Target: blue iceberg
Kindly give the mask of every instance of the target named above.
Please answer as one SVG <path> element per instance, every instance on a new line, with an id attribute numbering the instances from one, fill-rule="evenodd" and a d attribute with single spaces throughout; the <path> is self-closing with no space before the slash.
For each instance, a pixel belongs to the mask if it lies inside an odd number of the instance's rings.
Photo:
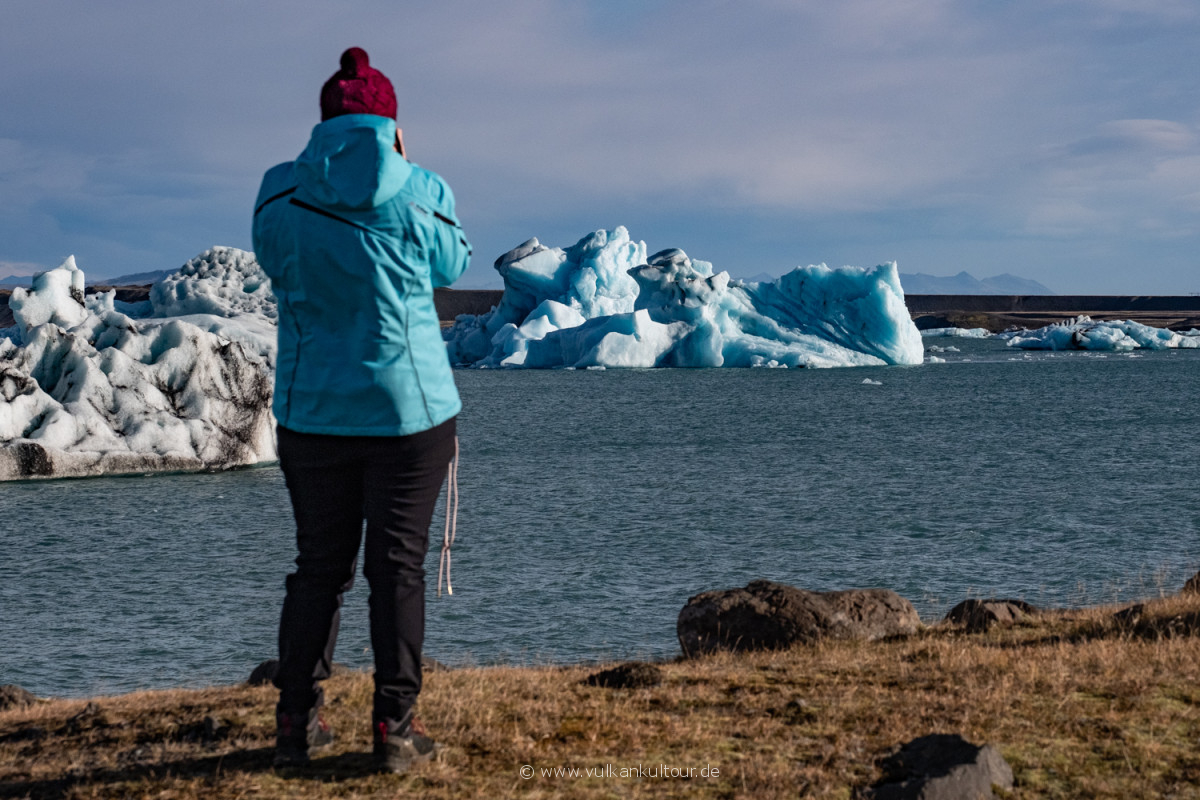
<path id="1" fill-rule="evenodd" d="M 463 315 L 444 333 L 451 362 L 457 365 L 481 368 L 812 367 L 914 365 L 923 363 L 923 340 L 908 314 L 895 262 L 871 268 L 811 266 L 796 268 L 772 282 L 737 281 L 677 249 L 664 250 L 647 257 L 645 243 L 632 241 L 625 227 L 590 234 L 568 249 L 548 248 L 533 238 L 499 258 L 495 266 L 506 284 L 502 302 L 484 315 Z"/>

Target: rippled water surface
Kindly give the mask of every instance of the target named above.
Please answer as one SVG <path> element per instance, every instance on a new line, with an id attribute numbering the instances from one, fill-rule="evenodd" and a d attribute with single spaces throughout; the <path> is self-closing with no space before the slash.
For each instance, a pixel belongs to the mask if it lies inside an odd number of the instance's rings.
<path id="1" fill-rule="evenodd" d="M 461 417 L 461 505 L 452 598 L 430 598 L 427 653 L 450 663 L 553 662 L 675 654 L 676 615 L 691 594 L 768 578 L 815 590 L 878 586 L 896 589 L 932 620 L 965 596 L 1005 595 L 1049 606 L 1136 599 L 1176 589 L 1200 567 L 1200 350 L 1125 355 L 1021 354 L 994 342 L 928 341 L 961 349 L 926 367 L 828 370 L 456 372 L 466 408 Z M 243 680 L 256 663 L 273 655 L 283 580 L 293 558 L 290 507 L 276 467 L 226 473 L 0 484 L 0 679 L 46 695 L 76 695 Z M 370 664 L 364 580 L 348 595 L 337 659 L 355 666 Z M 437 564 L 430 554 L 431 593 Z"/>

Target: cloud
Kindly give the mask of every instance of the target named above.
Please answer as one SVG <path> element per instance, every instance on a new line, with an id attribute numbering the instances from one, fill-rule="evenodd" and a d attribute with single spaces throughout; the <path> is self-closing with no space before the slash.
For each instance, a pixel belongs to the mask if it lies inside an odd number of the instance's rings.
<path id="1" fill-rule="evenodd" d="M 1063 237 L 1090 235 L 1098 237 L 1136 236 L 1176 239 L 1200 233 L 1197 217 L 1200 179 L 1200 137 L 1195 126 L 1163 119 L 1121 119 L 1101 123 L 1092 135 L 1050 149 L 1029 190 L 1036 199 L 1031 205 L 1026 228 L 1032 234 Z"/>
<path id="2" fill-rule="evenodd" d="M 533 234 L 576 232 L 635 219 L 674 220 L 686 240 L 660 242 L 654 230 L 632 232 L 657 244 L 713 243 L 723 229 L 753 232 L 805 261 L 796 233 L 838 216 L 847 247 L 902 230 L 905 238 L 964 236 L 962 248 L 1008 236 L 1088 236 L 1124 231 L 1135 237 L 1161 237 L 1166 227 L 1191 231 L 1196 192 L 1180 176 L 1194 176 L 1197 122 L 1190 79 L 1177 66 L 1189 62 L 1197 31 L 1191 3 L 1109 0 L 1015 5 L 959 4 L 948 0 L 512 0 L 503 4 L 448 0 L 407 6 L 374 0 L 352 6 L 319 1 L 165 4 L 115 0 L 102 8 L 55 0 L 9 7 L 0 32 L 0 91 L 13 111 L 0 118 L 0 259 L 51 262 L 70 251 L 121 271 L 176 265 L 210 244 L 249 245 L 249 209 L 260 175 L 301 150 L 316 119 L 319 89 L 345 46 L 362 45 L 396 85 L 402 122 L 415 161 L 443 173 L 455 190 L 481 264 Z M 897 257 L 900 233 L 879 240 L 880 260 Z"/>
<path id="3" fill-rule="evenodd" d="M 463 78 L 489 88 L 501 75 L 509 84 L 463 102 L 464 111 L 439 133 L 437 160 L 469 159 L 471 168 L 522 181 L 535 181 L 557 191 L 570 187 L 586 202 L 669 196 L 795 211 L 879 208 L 961 182 L 962 175 L 980 172 L 980 154 L 993 153 L 1004 132 L 1004 114 L 1036 68 L 1022 63 L 1019 55 L 980 48 L 976 28 L 953 15 L 948 4 L 915 4 L 907 11 L 876 2 L 836 5 L 751 3 L 752 10 L 709 2 L 659 15 L 645 28 L 630 27 L 621 37 L 585 37 L 553 26 L 554 14 L 539 15 L 523 36 L 502 24 L 481 40 L 463 37 L 476 56 L 475 73 Z M 488 148 L 477 147 L 481 130 Z"/>
<path id="4" fill-rule="evenodd" d="M 1099 154 L 1110 156 L 1115 153 L 1145 152 L 1150 153 L 1186 152 L 1195 149 L 1197 142 L 1196 130 L 1182 123 L 1158 119 L 1122 119 L 1106 122 L 1100 125 L 1095 135 L 1079 140 L 1066 146 L 1061 154 L 1068 157 L 1089 156 Z"/>

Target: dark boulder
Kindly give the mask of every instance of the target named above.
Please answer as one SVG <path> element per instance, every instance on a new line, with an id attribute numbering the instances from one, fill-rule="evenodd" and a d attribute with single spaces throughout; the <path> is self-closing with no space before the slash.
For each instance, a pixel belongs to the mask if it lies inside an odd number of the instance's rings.
<path id="1" fill-rule="evenodd" d="M 1112 618 L 1119 628 L 1124 629 L 1133 629 L 1142 622 L 1143 618 L 1146 614 L 1146 604 L 1138 603 L 1122 609 L 1113 614 Z"/>
<path id="2" fill-rule="evenodd" d="M 1151 607 L 1139 603 L 1113 613 L 1112 618 L 1118 629 L 1125 633 L 1140 638 L 1153 640 L 1200 635 L 1200 611 L 1191 611 L 1179 613 L 1154 613 Z"/>
<path id="3" fill-rule="evenodd" d="M 857 794 L 865 800 L 995 800 L 993 785 L 1009 792 L 1013 787 L 1013 772 L 997 749 L 990 745 L 977 746 L 954 734 L 932 734 L 912 740 L 879 762 L 885 776 L 881 782 Z"/>
<path id="4" fill-rule="evenodd" d="M 278 672 L 279 664 L 278 659 L 268 659 L 254 668 L 247 680 L 247 685 L 256 686 L 269 685 L 273 683 Z M 331 676 L 339 676 L 353 672 L 351 668 L 343 664 L 334 662 L 331 669 Z"/>
<path id="5" fill-rule="evenodd" d="M 9 684 L 0 686 L 0 711 L 27 706 L 36 702 L 38 698 L 34 695 L 21 687 L 13 684 Z"/>
<path id="6" fill-rule="evenodd" d="M 278 671 L 279 663 L 277 659 L 270 659 L 261 663 L 253 669 L 246 682 L 252 686 L 259 686 L 272 684 Z"/>
<path id="7" fill-rule="evenodd" d="M 997 624 L 1010 626 L 1039 613 L 1037 608 L 1020 599 L 968 599 L 953 607 L 947 615 L 944 621 L 965 626 L 968 632 L 983 632 Z"/>
<path id="8" fill-rule="evenodd" d="M 655 665 L 639 662 L 630 662 L 589 675 L 583 682 L 588 685 L 612 688 L 645 688 L 659 685 L 662 680 L 662 670 Z"/>
<path id="9" fill-rule="evenodd" d="M 915 633 L 921 624 L 913 605 L 893 591 L 881 589 L 860 589 L 830 592 L 813 592 L 766 580 L 756 580 L 742 588 L 707 592 L 690 598 L 678 616 L 677 633 L 683 653 L 688 656 L 721 650 L 743 651 L 786 648 L 798 643 L 810 643 L 826 638 L 872 640 Z"/>
<path id="10" fill-rule="evenodd" d="M 208 715 L 202 719 L 200 732 L 202 741 L 207 742 L 214 742 L 225 738 L 229 735 L 230 729 L 229 723 L 225 720 L 219 717 Z"/>
<path id="11" fill-rule="evenodd" d="M 1189 579 L 1184 585 L 1181 591 L 1185 594 L 1200 594 L 1200 572 L 1198 572 Z"/>

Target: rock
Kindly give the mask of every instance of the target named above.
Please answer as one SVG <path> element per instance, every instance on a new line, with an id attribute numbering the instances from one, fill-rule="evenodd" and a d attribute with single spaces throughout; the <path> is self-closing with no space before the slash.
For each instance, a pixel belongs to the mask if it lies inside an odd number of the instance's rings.
<path id="1" fill-rule="evenodd" d="M 882 782 L 859 793 L 860 798 L 875 800 L 994 800 L 993 785 L 1009 792 L 1013 787 L 1013 771 L 996 748 L 990 745 L 977 746 L 954 734 L 933 734 L 912 740 L 879 763 L 885 773 Z"/>
<path id="2" fill-rule="evenodd" d="M 279 663 L 277 659 L 269 659 L 259 664 L 251 673 L 246 682 L 252 686 L 257 686 L 272 684 L 278 671 L 278 667 Z"/>
<path id="3" fill-rule="evenodd" d="M 247 680 L 247 685 L 256 686 L 272 684 L 277 674 L 279 663 L 277 659 L 268 659 L 254 668 Z M 335 677 L 348 674 L 355 671 L 347 665 L 335 662 L 332 666 L 330 672 L 331 677 Z"/>
<path id="4" fill-rule="evenodd" d="M 948 622 L 964 625 L 968 632 L 982 632 L 997 624 L 1010 626 L 1040 612 L 1037 608 L 1020 599 L 968 599 L 953 607 L 944 619 Z"/>
<path id="5" fill-rule="evenodd" d="M 1121 628 L 1132 628 L 1138 625 L 1141 621 L 1146 612 L 1146 608 L 1144 604 L 1138 603 L 1120 610 L 1113 614 L 1113 619 Z"/>
<path id="6" fill-rule="evenodd" d="M 201 730 L 202 740 L 206 742 L 213 742 L 228 736 L 230 728 L 229 723 L 218 717 L 210 715 L 205 716 L 201 724 Z"/>
<path id="7" fill-rule="evenodd" d="M 811 643 L 824 638 L 871 640 L 914 633 L 920 628 L 920 620 L 912 604 L 892 591 L 881 589 L 860 589 L 830 592 L 813 592 L 765 580 L 756 580 L 744 588 L 706 592 L 690 598 L 678 617 L 677 632 L 683 653 L 688 656 L 720 650 L 740 651 L 787 648 L 797 643 Z"/>
<path id="8" fill-rule="evenodd" d="M 0 711 L 27 706 L 36 702 L 38 698 L 31 693 L 19 686 L 10 684 L 0 686 Z"/>
<path id="9" fill-rule="evenodd" d="M 1136 637 L 1153 640 L 1200 635 L 1200 611 L 1193 611 L 1175 614 L 1153 614 L 1145 604 L 1136 604 L 1113 613 L 1113 620 L 1122 631 Z"/>
<path id="10" fill-rule="evenodd" d="M 645 688 L 659 685 L 662 681 L 662 671 L 656 665 L 638 662 L 630 662 L 589 675 L 583 682 L 588 685 L 612 688 Z"/>
<path id="11" fill-rule="evenodd" d="M 1181 592 L 1185 594 L 1200 594 L 1200 572 L 1198 572 L 1188 580 L 1184 585 Z"/>

